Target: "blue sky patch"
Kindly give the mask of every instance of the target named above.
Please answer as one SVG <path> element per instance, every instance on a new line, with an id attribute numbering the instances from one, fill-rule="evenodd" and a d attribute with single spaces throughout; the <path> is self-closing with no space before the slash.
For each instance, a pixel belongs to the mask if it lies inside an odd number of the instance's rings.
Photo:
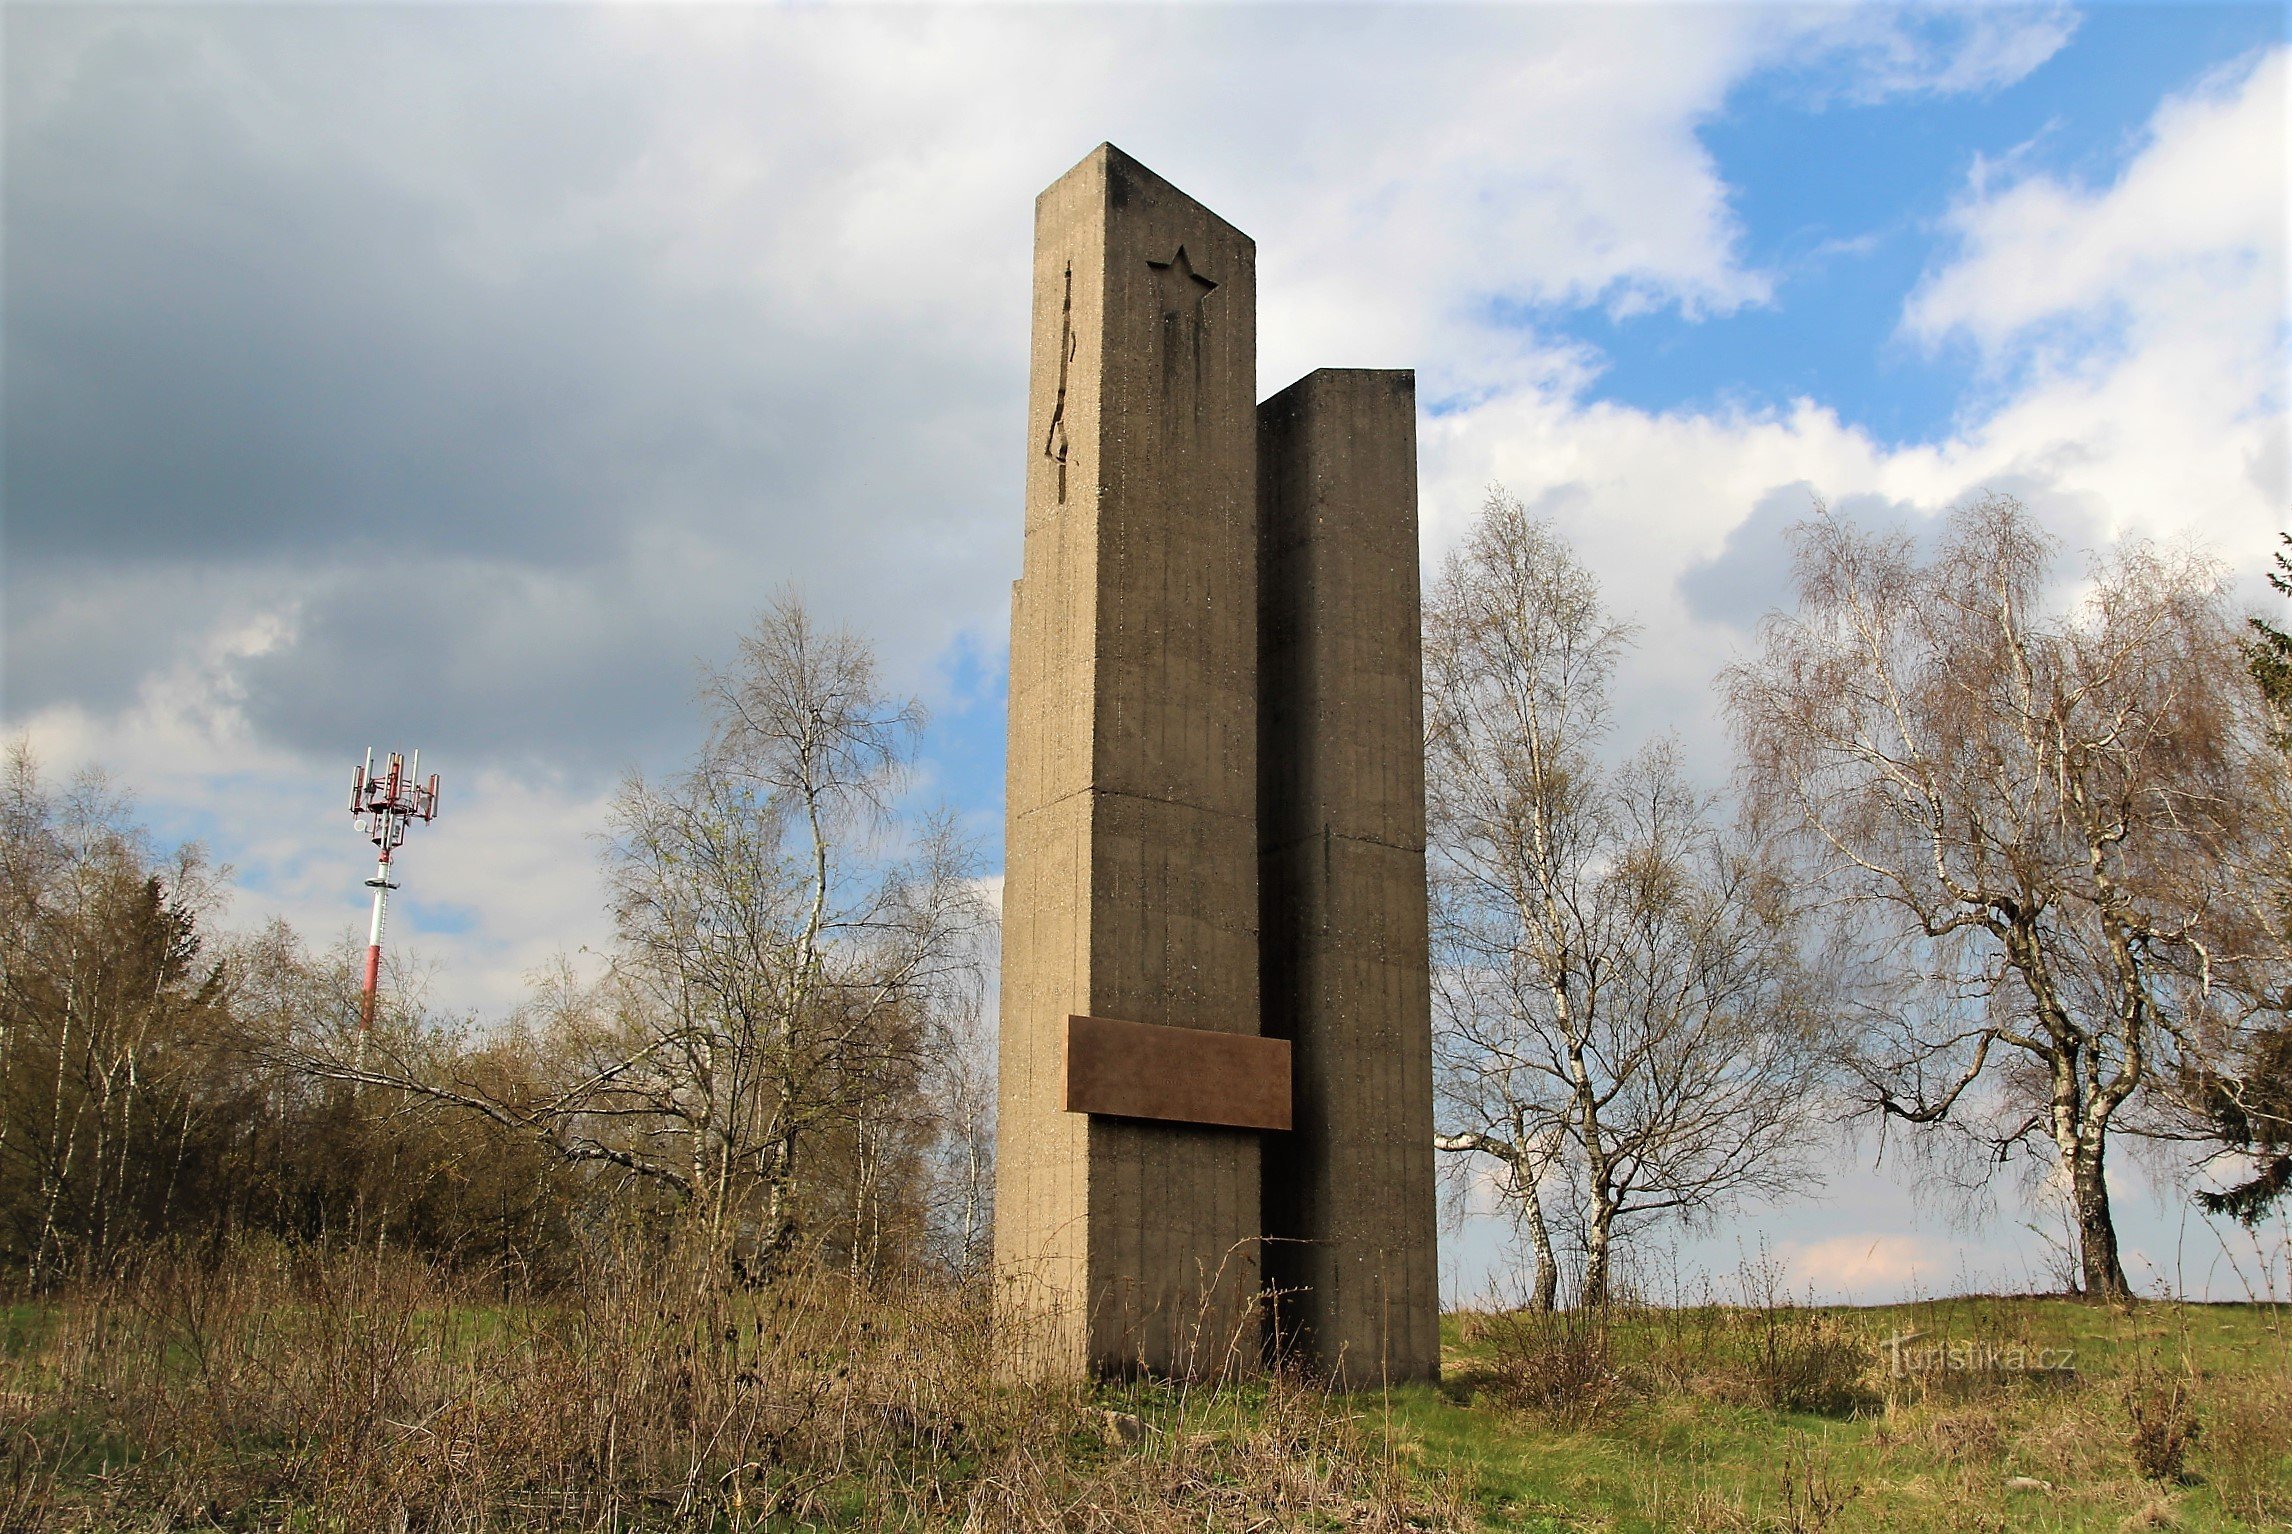
<path id="1" fill-rule="evenodd" d="M 1922 275 L 1952 253 L 1945 215 L 1964 196 L 1977 158 L 2096 186 L 2112 181 L 2136 151 L 2160 100 L 2288 35 L 2285 7 L 2241 4 L 2107 6 L 2088 11 L 2068 45 L 2025 78 L 1996 92 L 1898 97 L 1872 104 L 1814 98 L 1805 69 L 1770 70 L 1747 81 L 1702 133 L 1742 227 L 1741 261 L 1775 278 L 1773 304 L 1692 320 L 1669 306 L 1621 316 L 1599 307 L 1536 316 L 1544 326 L 1596 349 L 1605 363 L 1591 397 L 1652 411 L 1783 411 L 1799 398 L 1817 400 L 1888 447 L 1943 439 L 1980 400 L 1972 359 L 1947 348 L 1935 355 L 1896 334 L 1903 307 Z"/>

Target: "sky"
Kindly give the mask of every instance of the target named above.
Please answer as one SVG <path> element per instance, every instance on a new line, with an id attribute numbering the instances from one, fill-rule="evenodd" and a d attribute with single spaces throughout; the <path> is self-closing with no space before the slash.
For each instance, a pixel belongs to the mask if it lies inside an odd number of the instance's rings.
<path id="1" fill-rule="evenodd" d="M 1257 239 L 1261 395 L 1318 366 L 1415 367 L 1419 376 L 1423 546 L 1432 569 L 1497 482 L 1559 525 L 1642 633 L 1619 679 L 1618 743 L 1671 731 L 1706 782 L 1732 768 L 1709 683 L 1789 592 L 1783 533 L 1815 504 L 1921 526 L 1985 489 L 2022 496 L 2075 559 L 2125 538 L 2195 541 L 2238 571 L 2249 599 L 2292 502 L 2287 423 L 2287 9 L 2280 5 L 1803 6 L 999 7 L 8 5 L 0 15 L 0 729 L 28 737 L 50 772 L 105 765 L 164 837 L 199 839 L 236 870 L 235 923 L 285 916 L 321 942 L 363 927 L 369 855 L 342 806 L 364 748 L 419 748 L 444 780 L 444 813 L 405 850 L 394 926 L 442 1005 L 498 1018 L 550 957 L 607 942 L 594 832 L 623 773 L 673 771 L 700 739 L 695 682 L 778 591 L 871 637 L 893 682 L 932 709 L 914 796 L 952 807 L 999 868 L 1008 584 L 1019 568 L 1031 198 L 1102 139 L 1114 141 Z M 2045 1215 L 2009 1196 L 1985 1218 L 1951 1217 L 1898 1154 L 1843 1144 L 1826 1201 L 1748 1213 L 1680 1248 L 1687 1269 L 1725 1274 L 1763 1242 L 1810 1291 L 1862 1300 L 2043 1277 Z M 2121 1168 L 2135 1281 L 2239 1296 L 2269 1258 Z M 1508 1260 L 1497 1224 L 1468 1218 L 1443 1255 L 1457 1295 L 1500 1285 Z"/>

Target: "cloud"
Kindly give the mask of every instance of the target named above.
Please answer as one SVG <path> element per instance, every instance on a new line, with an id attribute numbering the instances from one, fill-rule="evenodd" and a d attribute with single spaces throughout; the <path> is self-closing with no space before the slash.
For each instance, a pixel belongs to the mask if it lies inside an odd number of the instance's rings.
<path id="1" fill-rule="evenodd" d="M 1437 548 L 1493 475 L 1565 512 L 1651 629 L 1641 657 L 1649 724 L 1704 719 L 1703 685 L 1732 622 L 1677 586 L 1696 560 L 1758 558 L 1734 529 L 1776 487 L 1802 481 L 1931 503 L 1969 481 L 1950 451 L 1890 459 L 1814 401 L 1773 416 L 1656 415 L 1589 403 L 1599 358 L 1544 328 L 1573 307 L 1720 317 L 1777 300 L 1774 278 L 1746 259 L 1728 188 L 1696 133 L 1761 71 L 1792 70 L 1855 98 L 1989 89 L 2042 61 L 2068 33 L 2060 11 L 1733 8 L 942 10 L 555 8 L 12 8 L 5 17 L 5 712 L 61 764 L 97 755 L 204 825 L 278 906 L 325 927 L 356 913 L 356 848 L 332 817 L 337 772 L 367 744 L 425 746 L 454 793 L 424 857 L 478 924 L 452 940 L 467 995 L 494 1003 L 532 953 L 595 933 L 596 888 L 578 831 L 621 768 L 671 764 L 697 735 L 691 681 L 783 584 L 876 638 L 898 686 L 942 691 L 951 648 L 998 660 L 1016 563 L 1031 197 L 1097 140 L 1111 137 L 1260 237 L 1265 391 L 1319 365 L 1416 365 L 1429 402 L 1427 527 Z"/>
<path id="2" fill-rule="evenodd" d="M 1747 9 L 1605 10 L 1074 13 L 563 10 L 11 12 L 8 25 L 7 471 L 12 710 L 124 693 L 118 618 L 166 572 L 165 630 L 141 625 L 147 666 L 203 626 L 233 621 L 256 570 L 268 601 L 300 607 L 302 639 L 249 675 L 256 727 L 305 751 L 338 743 L 344 656 L 385 645 L 452 659 L 419 681 L 457 746 L 566 757 L 607 738 L 664 747 L 696 652 L 718 651 L 760 593 L 790 578 L 876 633 L 910 677 L 959 632 L 994 633 L 1012 562 L 1029 199 L 1093 141 L 1112 135 L 1266 238 L 1263 352 L 1269 389 L 1330 361 L 1422 366 L 1429 397 L 1479 398 L 1535 380 L 1580 381 L 1586 358 L 1536 335 L 1537 311 L 1586 304 L 1718 314 L 1771 298 L 1770 279 L 1742 263 L 1726 190 L 1694 132 L 1739 79 L 1781 59 L 1947 88 L 1965 55 L 1998 52 L 1992 25 Z"/>
<path id="3" fill-rule="evenodd" d="M 1904 308 L 1904 331 L 1931 344 L 1971 344 L 2000 383 L 1995 409 L 1963 432 L 1969 450 L 2037 483 L 2082 489 L 2103 537 L 2168 536 L 2193 528 L 2232 560 L 2257 563 L 2292 494 L 2286 447 L 2287 223 L 2285 214 L 2287 49 L 2275 48 L 2214 74 L 2161 105 L 2121 174 L 2105 187 L 2084 187 L 2033 174 L 1996 186 L 1978 170 L 1953 219 L 1961 249 L 1923 280 Z"/>
<path id="4" fill-rule="evenodd" d="M 53 706 L 30 719 L 28 733 L 47 772 L 100 763 L 141 799 L 141 811 L 163 838 L 203 841 L 235 865 L 237 896 L 225 919 L 244 928 L 282 917 L 318 946 L 364 934 L 371 852 L 357 840 L 346 808 L 348 774 L 360 747 L 319 765 L 271 744 L 249 727 L 239 666 L 281 649 L 292 631 L 278 615 L 256 614 L 236 628 L 211 633 L 143 682 L 124 709 Z M 531 765 L 448 768 L 441 816 L 396 855 L 404 890 L 393 904 L 392 958 L 432 975 L 437 1004 L 501 1017 L 520 999 L 526 978 L 561 952 L 602 951 L 611 934 L 593 869 L 593 830 L 602 824 L 605 794 L 582 777 Z"/>
<path id="5" fill-rule="evenodd" d="M 2119 175 L 2097 187 L 2039 174 L 1995 174 L 1979 164 L 1950 220 L 1959 248 L 1923 279 L 1904 307 L 1902 331 L 1927 346 L 1967 346 L 1993 380 L 1993 411 L 1965 429 L 1967 445 L 2038 483 L 2084 485 L 2102 537 L 2167 536 L 2194 525 L 2229 559 L 2256 564 L 2292 493 L 2286 441 L 2287 233 L 2285 213 L 2287 50 L 2277 47 L 2215 72 L 2160 106 Z"/>
<path id="6" fill-rule="evenodd" d="M 1678 589 L 1689 614 L 1699 621 L 1750 631 L 1767 612 L 1789 605 L 1792 595 L 1788 531 L 1810 515 L 1820 496 L 1814 485 L 1803 481 L 1771 489 L 1761 496 L 1747 517 L 1729 531 L 1719 552 L 1690 566 L 1679 576 Z"/>
<path id="7" fill-rule="evenodd" d="M 2274 359 L 2286 314 L 2286 240 L 2280 189 L 2286 184 L 2286 52 L 2278 48 L 2240 61 L 2163 103 L 2148 126 L 2141 148 L 2110 185 L 2092 188 L 2036 172 L 2018 176 L 1977 161 L 1967 194 L 1948 220 L 1961 246 L 1955 259 L 1927 275 L 1906 305 L 1902 328 L 1928 346 L 1964 339 L 1994 365 L 2027 360 L 2060 370 L 2112 359 L 2122 347 L 2156 343 L 2192 321 L 2209 331 L 2240 322 L 2254 360 Z"/>
<path id="8" fill-rule="evenodd" d="M 2014 83 L 2049 60 L 2067 44 L 2078 27 L 2078 15 L 2070 5 L 2059 3 L 2029 6 L 1943 6 L 1920 12 L 1874 7 L 1860 9 L 1828 51 L 1854 61 L 1851 69 L 1828 71 L 1827 89 L 1851 101 L 1868 104 L 1903 95 L 1986 93 Z"/>
<path id="9" fill-rule="evenodd" d="M 1921 1237 L 1882 1232 L 1856 1232 L 1805 1242 L 1785 1243 L 1778 1251 L 1794 1288 L 1811 1289 L 1820 1297 L 1845 1297 L 1866 1302 L 1881 1296 L 1890 1298 L 1907 1294 L 1922 1282 L 1929 1285 L 1951 1276 L 1944 1266 L 1951 1254 L 1947 1247 L 1936 1247 Z"/>

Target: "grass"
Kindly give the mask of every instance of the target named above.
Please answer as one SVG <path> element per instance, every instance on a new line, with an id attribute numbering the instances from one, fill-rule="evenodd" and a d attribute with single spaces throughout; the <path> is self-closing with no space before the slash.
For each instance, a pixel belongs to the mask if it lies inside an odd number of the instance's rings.
<path id="1" fill-rule="evenodd" d="M 1505 1407 L 1507 1374 L 1542 1362 L 1483 1317 L 1448 1318 L 1446 1383 L 1397 1398 L 1394 1415 L 1484 1526 L 1492 1529 L 1711 1530 L 2258 1530 L 2292 1528 L 2292 1378 L 2282 1317 L 2273 1306 L 2151 1303 L 2126 1311 L 2060 1299 L 1976 1297 L 1872 1309 L 1708 1306 L 1619 1313 L 1607 1339 L 1619 1385 L 1605 1410 L 1585 1421 L 1546 1409 Z M 2173 1392 L 2199 1427 L 2175 1475 L 2143 1476 L 2129 1391 Z M 1914 1333 L 1897 1374 L 1883 1339 Z M 1792 1367 L 1811 1353 L 1827 1362 L 1827 1383 Z M 1823 1401 L 1819 1411 L 1774 1399 L 1795 1394 Z M 2070 1367 L 2036 1371 L 2039 1352 Z M 1938 1364 L 1917 1351 L 1942 1343 Z M 1948 1342 L 1966 1343 L 1952 1369 Z"/>
<path id="2" fill-rule="evenodd" d="M 603 1253 L 574 1291 L 518 1298 L 391 1253 L 244 1248 L 207 1262 L 156 1255 L 128 1271 L 0 1311 L 0 1528 L 29 1530 L 1002 1529 L 1988 1530 L 2277 1529 L 2292 1527 L 2292 1368 L 2282 1318 L 2272 1307 L 2148 1303 L 2128 1311 L 2045 1298 L 1965 1298 L 1878 1309 L 1696 1305 L 1556 1317 L 1475 1313 L 1446 1319 L 1444 1382 L 1344 1397 L 1283 1374 L 1219 1388 L 1138 1382 L 1098 1385 L 1007 1379 L 981 1292 L 924 1282 L 870 1291 L 820 1277 L 753 1292 L 705 1284 L 674 1257 Z"/>

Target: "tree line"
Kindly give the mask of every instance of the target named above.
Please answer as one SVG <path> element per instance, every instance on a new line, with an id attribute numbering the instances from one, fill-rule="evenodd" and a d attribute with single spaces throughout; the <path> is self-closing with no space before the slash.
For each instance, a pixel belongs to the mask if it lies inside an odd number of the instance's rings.
<path id="1" fill-rule="evenodd" d="M 1993 495 L 1960 508 L 1926 540 L 1815 511 L 1794 533 L 1794 594 L 1717 683 L 1739 753 L 1729 782 L 1699 778 L 1674 739 L 1616 740 L 1616 675 L 1637 634 L 1557 530 L 1498 489 L 1426 590 L 1426 741 L 1440 1151 L 1493 1192 L 1531 1251 L 1530 1304 L 1604 1303 L 1633 1239 L 1809 1192 L 1843 1125 L 1907 1138 L 1929 1180 L 1980 1197 L 2016 1174 L 2070 1211 L 2078 1287 L 2098 1297 L 2128 1296 L 2107 1171 L 2127 1140 L 2218 1212 L 2257 1221 L 2292 1188 L 2292 638 L 2235 612 L 2226 573 L 2198 555 L 2131 543 L 2072 573 L 2022 505 Z M 509 1018 L 485 1027 L 426 1005 L 417 974 L 397 973 L 372 1034 L 359 1032 L 355 948 L 315 949 L 284 924 L 234 933 L 217 920 L 229 879 L 195 847 L 162 850 L 100 775 L 51 784 L 19 742 L 0 785 L 0 1266 L 39 1283 L 160 1241 L 220 1243 L 236 1234 L 396 1243 L 547 1282 L 602 1240 L 686 1238 L 749 1281 L 823 1263 L 861 1278 L 982 1266 L 993 1222 L 992 903 L 957 823 L 907 794 L 925 712 L 886 687 L 864 639 L 822 625 L 792 598 L 771 604 L 701 691 L 707 737 L 681 772 L 621 782 L 602 853 L 614 938 L 601 969 L 556 965 Z"/>
<path id="2" fill-rule="evenodd" d="M 1661 1221 L 1708 1222 L 1743 1204 L 1812 1190 L 1814 1158 L 1842 1124 L 1908 1135 L 1927 1178 L 1979 1199 L 2014 1168 L 2067 1208 L 2078 1288 L 2098 1298 L 2130 1296 L 2108 1181 L 2113 1142 L 2127 1139 L 2184 1182 L 2226 1182 L 2198 1193 L 2206 1207 L 2254 1222 L 2291 1186 L 2292 802 L 2287 800 L 2292 641 L 2261 619 L 2238 622 L 2224 571 L 2198 554 L 2129 543 L 2066 580 L 2058 547 L 2013 498 L 1991 495 L 1956 510 L 1932 537 L 1858 526 L 1819 508 L 1793 532 L 1795 606 L 1771 614 L 1717 684 L 1740 756 L 1726 796 L 1692 787 L 1668 741 L 1610 749 L 1610 683 L 1631 634 L 1559 534 L 1499 489 L 1429 589 L 1426 613 L 1428 773 L 1443 1150 L 1482 1164 L 1535 1254 L 1531 1304 L 1556 1303 L 1563 1236 L 1585 1301 L 1608 1298 L 1616 1241 Z"/>
<path id="3" fill-rule="evenodd" d="M 829 1263 L 863 1278 L 924 1266 L 975 1268 L 991 1229 L 992 1080 L 982 1007 L 995 927 L 970 848 L 947 816 L 907 814 L 900 789 L 925 720 L 918 704 L 888 694 L 863 641 L 820 625 L 794 600 L 773 604 L 743 639 L 738 662 L 705 680 L 708 740 L 685 770 L 659 781 L 632 773 L 613 797 L 603 860 L 615 938 L 601 974 L 558 963 L 508 1019 L 487 1028 L 426 1006 L 416 976 L 396 975 L 372 1032 L 359 1031 L 354 949 L 315 952 L 284 924 L 232 935 L 215 924 L 225 877 L 195 847 L 162 854 L 100 776 L 47 785 L 21 742 L 11 752 L 0 808 L 5 940 L 0 945 L 0 1263 L 38 1280 L 115 1259 L 154 1239 L 221 1241 L 236 1233 L 399 1243 L 547 1281 L 603 1240 L 693 1238 L 727 1268 L 759 1280 L 795 1262 Z"/>

